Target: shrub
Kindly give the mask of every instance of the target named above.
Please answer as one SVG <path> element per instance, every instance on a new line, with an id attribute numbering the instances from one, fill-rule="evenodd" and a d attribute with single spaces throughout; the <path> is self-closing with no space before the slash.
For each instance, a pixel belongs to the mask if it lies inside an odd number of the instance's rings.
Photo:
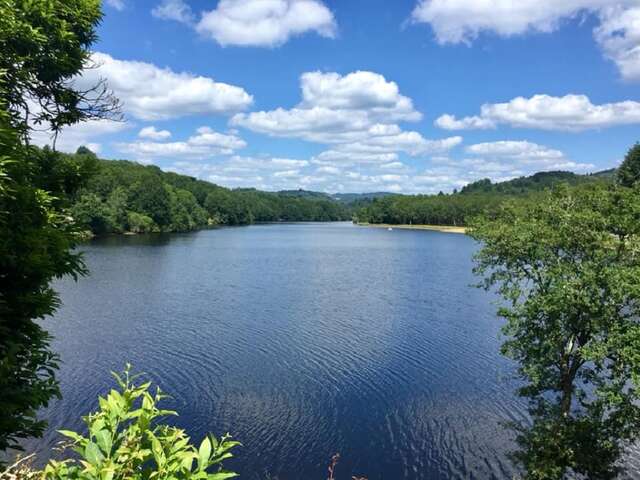
<path id="1" fill-rule="evenodd" d="M 88 430 L 88 436 L 65 430 L 59 432 L 71 440 L 71 446 L 80 458 L 61 461 L 50 461 L 43 471 L 43 480 L 184 480 L 223 480 L 237 476 L 234 472 L 223 470 L 221 462 L 232 457 L 231 449 L 241 444 L 226 434 L 219 440 L 211 435 L 207 436 L 197 449 L 190 441 L 184 430 L 163 424 L 156 424 L 156 420 L 162 417 L 177 414 L 173 411 L 158 408 L 158 403 L 166 396 L 158 388 L 154 394 L 150 393 L 151 382 L 136 384 L 137 375 L 132 376 L 128 364 L 122 376 L 113 373 L 121 390 L 112 389 L 105 398 L 99 397 L 99 410 L 83 418 Z"/>

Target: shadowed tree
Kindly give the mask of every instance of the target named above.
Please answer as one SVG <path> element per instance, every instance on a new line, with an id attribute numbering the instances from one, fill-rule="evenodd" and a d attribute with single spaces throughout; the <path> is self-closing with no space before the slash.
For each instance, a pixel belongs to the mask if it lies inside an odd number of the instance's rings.
<path id="1" fill-rule="evenodd" d="M 74 80 L 90 57 L 90 47 L 96 38 L 95 29 L 101 18 L 100 0 L 0 0 L 0 147 L 0 450 L 16 446 L 21 438 L 40 434 L 45 426 L 35 415 L 59 391 L 55 376 L 58 359 L 49 349 L 50 337 L 38 321 L 54 312 L 59 302 L 50 285 L 52 279 L 85 272 L 80 256 L 72 251 L 78 237 L 74 222 L 68 212 L 68 198 L 80 187 L 97 160 L 89 155 L 80 156 L 80 161 L 72 162 L 50 149 L 36 149 L 27 145 L 31 127 L 38 125 L 56 134 L 62 127 L 87 119 L 117 116 L 117 102 L 111 97 L 103 83 L 84 91 L 74 88 Z"/>

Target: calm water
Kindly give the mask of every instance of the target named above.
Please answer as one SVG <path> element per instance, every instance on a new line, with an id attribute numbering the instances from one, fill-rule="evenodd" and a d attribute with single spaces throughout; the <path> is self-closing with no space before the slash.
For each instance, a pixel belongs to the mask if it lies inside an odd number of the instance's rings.
<path id="1" fill-rule="evenodd" d="M 55 428 L 80 428 L 79 417 L 96 408 L 96 397 L 112 385 L 109 370 L 120 370 L 127 361 L 150 376 L 174 397 L 168 404 L 182 415 L 175 421 L 199 441 L 208 430 L 218 434 L 228 431 L 244 444 L 231 464 L 246 479 L 323 480 L 330 455 L 340 451 L 339 479 L 362 474 L 371 479 L 506 478 L 513 472 L 504 454 L 511 445 L 511 436 L 500 423 L 524 418 L 524 403 L 514 397 L 513 365 L 499 356 L 499 325 L 491 295 L 473 287 L 471 256 L 477 246 L 466 236 L 434 232 L 370 229 L 344 224 L 286 224 L 212 230 L 186 235 L 143 237 L 115 237 L 97 240 L 86 248 L 86 259 L 92 275 L 77 282 L 63 281 L 58 284 L 64 304 L 56 318 L 46 322 L 56 338 L 54 346 L 64 361 L 60 374 L 63 397 L 44 412 L 51 425 L 44 439 L 28 446 L 44 454 L 58 439 Z"/>

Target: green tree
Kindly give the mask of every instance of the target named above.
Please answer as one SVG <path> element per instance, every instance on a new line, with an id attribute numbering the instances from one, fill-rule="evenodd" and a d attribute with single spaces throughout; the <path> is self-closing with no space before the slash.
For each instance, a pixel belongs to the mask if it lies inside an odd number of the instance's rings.
<path id="1" fill-rule="evenodd" d="M 77 275 L 84 271 L 79 255 L 70 252 L 76 243 L 77 232 L 61 200 L 69 191 L 47 192 L 33 173 L 40 170 L 39 160 L 46 159 L 46 163 L 52 163 L 58 158 L 55 152 L 45 151 L 40 155 L 33 155 L 31 150 L 20 144 L 16 130 L 11 126 L 7 112 L 0 109 L 0 152 L 3 186 L 0 192 L 0 291 L 0 412 L 0 451 L 15 445 L 18 439 L 40 434 L 45 426 L 36 416 L 38 408 L 45 406 L 51 397 L 58 394 L 54 373 L 58 363 L 57 357 L 49 349 L 50 337 L 36 320 L 52 314 L 58 304 L 57 296 L 49 285 L 51 279 L 68 274 Z"/>
<path id="2" fill-rule="evenodd" d="M 110 216 L 110 220 L 113 227 L 113 231 L 119 233 L 126 231 L 129 227 L 128 223 L 127 202 L 128 196 L 126 190 L 122 187 L 118 186 L 108 194 L 106 202 Z"/>
<path id="3" fill-rule="evenodd" d="M 51 149 L 35 149 L 27 146 L 30 127 L 34 124 L 51 129 L 55 135 L 63 126 L 88 118 L 98 118 L 116 110 L 117 105 L 102 85 L 84 92 L 75 90 L 72 82 L 90 56 L 90 47 L 95 39 L 95 29 L 101 18 L 99 0 L 0 0 L 0 204 L 0 413 L 0 450 L 15 446 L 19 439 L 40 434 L 45 426 L 35 415 L 58 391 L 55 375 L 58 359 L 49 349 L 50 337 L 37 321 L 53 313 L 58 304 L 58 298 L 50 286 L 51 280 L 66 275 L 78 275 L 85 272 L 80 256 L 73 252 L 79 233 L 68 210 L 70 200 L 81 185 L 95 160 L 86 155 L 78 162 L 72 162 Z"/>
<path id="4" fill-rule="evenodd" d="M 148 216 L 163 230 L 171 224 L 171 201 L 170 190 L 159 178 L 149 177 L 147 181 L 140 181 L 133 184 L 129 190 L 129 203 L 132 209 L 137 212 Z"/>
<path id="5" fill-rule="evenodd" d="M 128 212 L 127 221 L 129 231 L 135 233 L 152 233 L 159 232 L 159 228 L 153 221 L 150 217 L 136 212 Z"/>
<path id="6" fill-rule="evenodd" d="M 628 152 L 618 170 L 617 175 L 618 183 L 623 186 L 630 187 L 634 185 L 640 178 L 640 143 L 636 143 Z"/>
<path id="7" fill-rule="evenodd" d="M 96 195 L 92 193 L 87 193 L 82 195 L 78 201 L 72 206 L 71 213 L 75 221 L 92 232 L 97 234 L 101 234 L 113 232 L 115 228 L 113 221 L 113 215 L 108 206 Z"/>
<path id="8" fill-rule="evenodd" d="M 507 203 L 493 218 L 481 217 L 472 222 L 471 235 L 483 244 L 477 256 L 476 273 L 483 275 L 485 288 L 496 287 L 504 300 L 498 314 L 505 319 L 503 353 L 518 362 L 520 375 L 525 384 L 519 393 L 529 399 L 532 424 L 518 426 L 519 449 L 513 456 L 524 468 L 528 479 L 562 479 L 576 474 L 599 479 L 614 478 L 620 471 L 619 460 L 626 445 L 636 439 L 640 431 L 640 263 L 640 189 L 595 187 L 559 188 L 535 202 Z"/>

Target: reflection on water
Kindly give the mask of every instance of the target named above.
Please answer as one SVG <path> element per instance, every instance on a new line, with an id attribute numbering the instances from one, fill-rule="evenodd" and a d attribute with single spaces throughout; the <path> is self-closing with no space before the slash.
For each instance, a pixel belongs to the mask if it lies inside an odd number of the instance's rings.
<path id="1" fill-rule="evenodd" d="M 471 257 L 476 245 L 466 236 L 433 232 L 368 229 L 345 224 L 288 224 L 210 230 L 188 235 L 108 237 L 94 241 L 85 251 L 91 275 L 78 283 L 63 281 L 58 284 L 64 304 L 57 317 L 46 322 L 56 337 L 54 346 L 64 361 L 60 376 L 64 396 L 44 413 L 52 424 L 44 439 L 27 445 L 44 455 L 58 439 L 54 429 L 80 426 L 79 417 L 95 408 L 97 396 L 111 385 L 108 371 L 121 369 L 127 360 L 173 395 L 170 405 L 182 414 L 176 421 L 198 440 L 208 431 L 220 434 L 230 430 L 244 445 L 231 465 L 247 479 L 324 479 L 330 455 L 340 451 L 342 459 L 337 471 L 341 476 L 364 475 L 371 479 L 507 478 L 513 473 L 504 453 L 511 445 L 511 436 L 500 423 L 525 418 L 525 404 L 514 396 L 513 365 L 499 356 L 499 327 L 491 295 L 472 287 Z"/>

